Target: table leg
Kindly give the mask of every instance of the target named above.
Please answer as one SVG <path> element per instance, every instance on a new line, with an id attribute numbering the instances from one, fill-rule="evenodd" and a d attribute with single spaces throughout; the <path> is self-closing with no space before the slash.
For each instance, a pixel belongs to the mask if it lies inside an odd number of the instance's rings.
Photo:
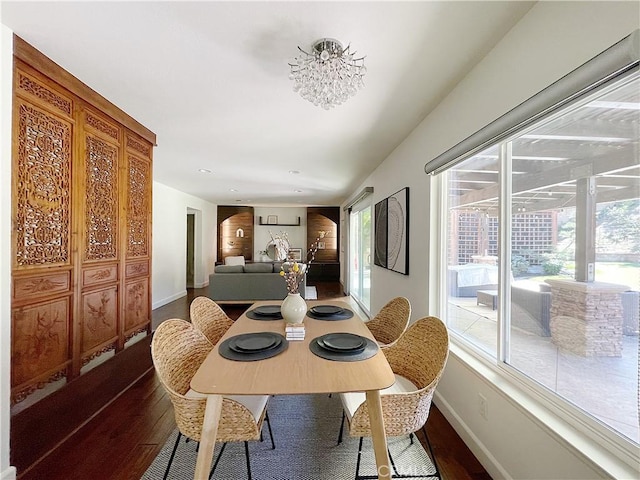
<path id="1" fill-rule="evenodd" d="M 207 398 L 206 407 L 196 465 L 195 471 L 194 480 L 204 480 L 208 479 L 211 466 L 217 433 L 218 426 L 221 414 L 223 397 L 220 395 L 209 395 Z"/>
<path id="2" fill-rule="evenodd" d="M 378 477 L 379 480 L 387 480 L 391 479 L 390 464 L 389 460 L 382 408 L 379 390 L 366 391 L 366 397 L 369 414 L 373 445 L 376 461 Z"/>

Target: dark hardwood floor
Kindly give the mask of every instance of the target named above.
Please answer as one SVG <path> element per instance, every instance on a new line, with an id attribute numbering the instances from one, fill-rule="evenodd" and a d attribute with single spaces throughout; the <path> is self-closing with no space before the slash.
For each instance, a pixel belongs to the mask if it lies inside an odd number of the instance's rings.
<path id="1" fill-rule="evenodd" d="M 40 462 L 25 472 L 18 472 L 18 480 L 66 480 L 139 479 L 154 459 L 175 427 L 172 404 L 152 370 L 150 370 L 128 389 Z M 433 404 L 427 426 L 427 432 L 443 479 L 454 480 L 487 480 L 491 478 L 434 405 Z M 188 319 L 190 302 L 195 296 L 206 295 L 206 289 L 190 289 L 187 296 L 153 311 L 153 328 L 167 318 L 179 318 Z M 318 299 L 328 299 L 342 296 L 340 285 L 332 282 L 323 283 L 317 282 Z M 230 316 L 235 319 L 246 309 L 246 305 L 222 305 Z M 421 432 L 417 436 L 424 443 Z"/>

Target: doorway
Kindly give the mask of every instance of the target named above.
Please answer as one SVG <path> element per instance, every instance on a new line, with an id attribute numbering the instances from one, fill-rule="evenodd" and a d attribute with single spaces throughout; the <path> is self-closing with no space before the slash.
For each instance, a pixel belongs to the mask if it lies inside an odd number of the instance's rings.
<path id="1" fill-rule="evenodd" d="M 195 213 L 187 213 L 186 251 L 186 288 L 195 288 Z"/>

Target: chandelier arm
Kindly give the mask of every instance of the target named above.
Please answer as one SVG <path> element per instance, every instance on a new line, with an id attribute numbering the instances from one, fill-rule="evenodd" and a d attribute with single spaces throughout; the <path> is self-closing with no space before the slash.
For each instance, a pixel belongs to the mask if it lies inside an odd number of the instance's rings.
<path id="1" fill-rule="evenodd" d="M 346 59 L 340 59 L 340 62 L 349 69 L 358 69 L 358 71 L 364 65 L 360 65 L 353 63 L 348 62 Z"/>
<path id="2" fill-rule="evenodd" d="M 291 67 L 293 72 L 308 70 L 309 70 L 309 66 L 308 65 L 290 64 L 289 64 Z"/>
<path id="3" fill-rule="evenodd" d="M 303 53 L 309 57 L 315 57 L 315 55 L 313 54 L 311 54 L 307 52 L 300 47 L 299 46 L 297 47 L 299 51 Z"/>

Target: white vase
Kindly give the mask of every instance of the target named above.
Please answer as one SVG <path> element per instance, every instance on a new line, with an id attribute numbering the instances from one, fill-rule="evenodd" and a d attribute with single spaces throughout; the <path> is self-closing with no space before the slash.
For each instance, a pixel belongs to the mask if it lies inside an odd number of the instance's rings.
<path id="1" fill-rule="evenodd" d="M 286 323 L 302 323 L 307 311 L 307 305 L 305 300 L 301 297 L 300 293 L 289 293 L 281 305 L 281 314 Z"/>

